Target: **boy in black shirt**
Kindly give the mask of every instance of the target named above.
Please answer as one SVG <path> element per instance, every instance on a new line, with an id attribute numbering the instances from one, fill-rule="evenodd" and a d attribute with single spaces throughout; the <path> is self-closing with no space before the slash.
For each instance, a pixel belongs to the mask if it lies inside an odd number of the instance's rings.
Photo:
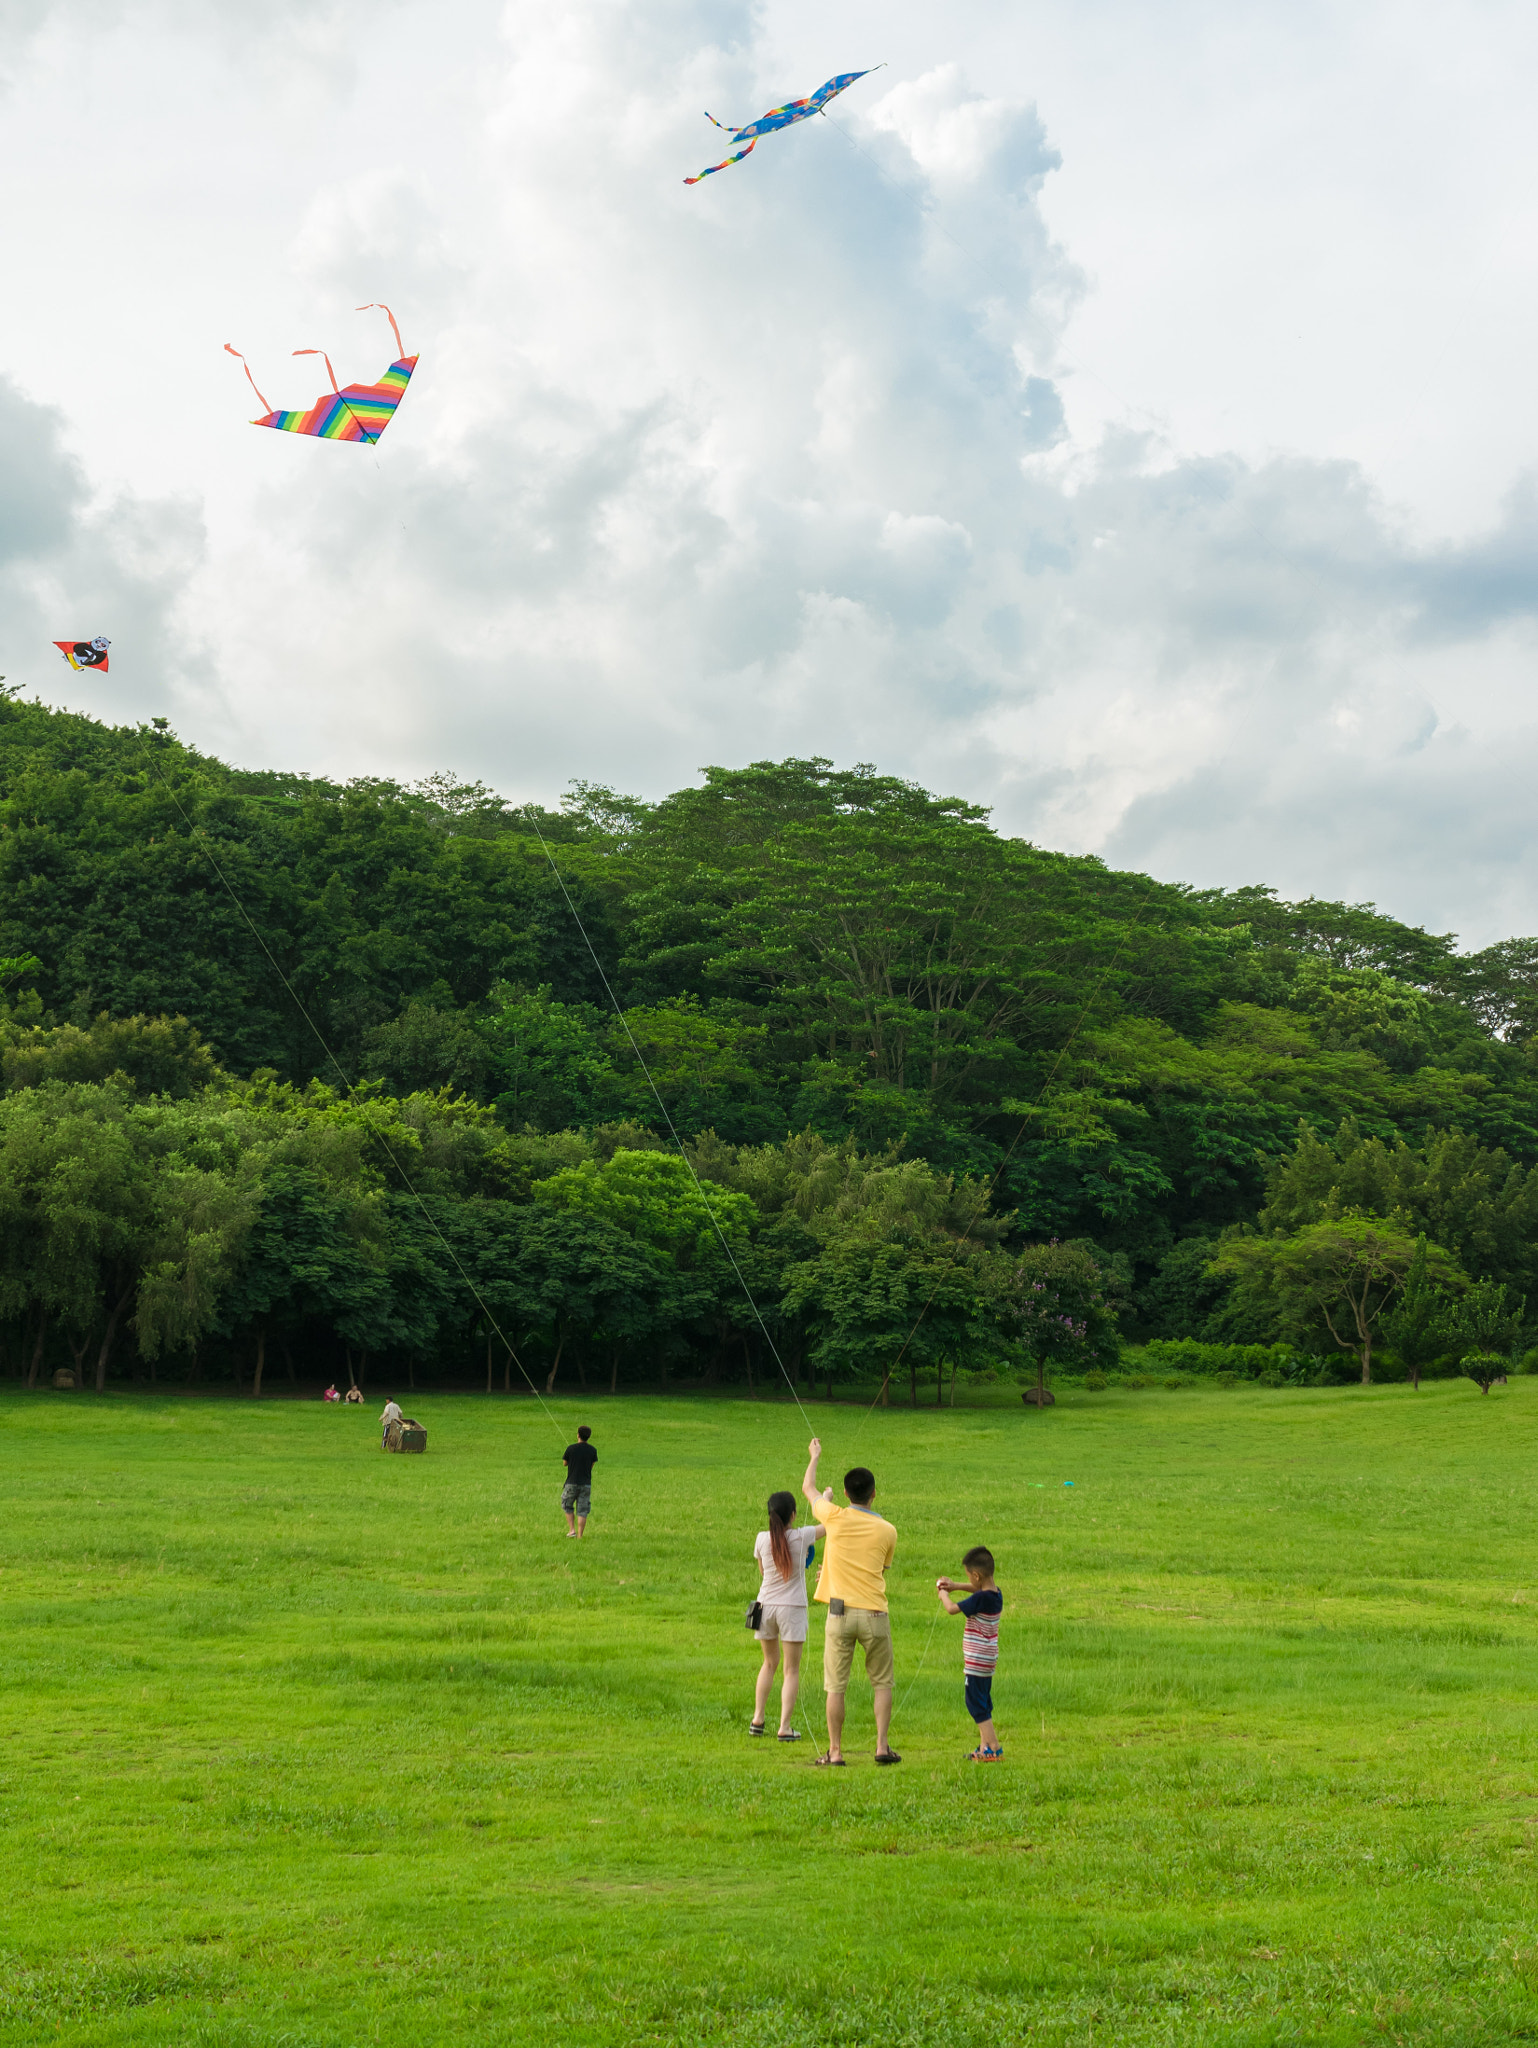
<path id="1" fill-rule="evenodd" d="M 566 1517 L 568 1537 L 580 1538 L 584 1533 L 591 1506 L 591 1474 L 598 1457 L 597 1450 L 590 1444 L 591 1429 L 584 1425 L 578 1429 L 578 1442 L 569 1446 L 563 1454 L 568 1476 L 562 1494 L 562 1507 Z"/>

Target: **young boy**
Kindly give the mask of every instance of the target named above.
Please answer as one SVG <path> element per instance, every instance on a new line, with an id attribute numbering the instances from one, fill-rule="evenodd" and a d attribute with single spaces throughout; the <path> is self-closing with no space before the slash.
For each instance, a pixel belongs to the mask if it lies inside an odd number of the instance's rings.
<path id="1" fill-rule="evenodd" d="M 991 1684 L 997 1660 L 999 1620 L 1004 1601 L 994 1579 L 995 1562 L 992 1553 L 982 1545 L 968 1550 L 962 1561 L 968 1575 L 966 1584 L 942 1577 L 935 1584 L 944 1611 L 966 1617 L 963 1645 L 966 1708 L 978 1729 L 978 1746 L 969 1754 L 968 1761 L 987 1762 L 1001 1760 L 1002 1752 L 992 1718 Z M 956 1603 L 947 1596 L 953 1591 L 967 1591 L 968 1597 Z"/>

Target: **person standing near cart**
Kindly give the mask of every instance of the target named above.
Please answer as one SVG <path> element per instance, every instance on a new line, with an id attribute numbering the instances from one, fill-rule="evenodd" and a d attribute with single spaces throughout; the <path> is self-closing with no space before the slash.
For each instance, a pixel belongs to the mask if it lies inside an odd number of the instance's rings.
<path id="1" fill-rule="evenodd" d="M 585 1425 L 578 1428 L 578 1442 L 568 1446 L 563 1455 L 567 1475 L 561 1502 L 567 1523 L 568 1538 L 582 1538 L 591 1508 L 591 1474 L 599 1455 L 590 1442 L 591 1430 Z"/>

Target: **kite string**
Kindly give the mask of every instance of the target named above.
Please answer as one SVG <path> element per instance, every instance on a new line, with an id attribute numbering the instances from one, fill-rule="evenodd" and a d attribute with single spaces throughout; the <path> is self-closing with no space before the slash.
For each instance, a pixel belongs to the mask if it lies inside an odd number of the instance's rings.
<path id="1" fill-rule="evenodd" d="M 814 1437 L 817 1433 L 775 1343 L 697 1171 L 682 1142 L 626 1016 L 617 999 L 601 961 L 541 829 L 532 803 L 524 805 L 524 815 L 528 818 L 569 911 L 593 961 L 594 967 L 648 1084 L 673 1143 L 687 1169 L 770 1352 L 790 1390 L 803 1419 Z"/>
<path id="2" fill-rule="evenodd" d="M 359 1097 L 335 1053 L 275 957 L 213 851 L 209 835 L 193 822 L 169 778 L 163 773 L 146 738 L 142 748 L 155 775 L 175 805 L 191 837 L 200 840 L 209 863 L 282 984 L 339 1077 L 349 1098 L 363 1107 L 365 1122 L 381 1145 L 406 1188 L 479 1307 L 488 1324 L 515 1363 L 557 1434 L 564 1434 L 551 1408 L 524 1366 L 517 1351 L 466 1270 L 379 1125 L 369 1116 L 367 1099 Z"/>

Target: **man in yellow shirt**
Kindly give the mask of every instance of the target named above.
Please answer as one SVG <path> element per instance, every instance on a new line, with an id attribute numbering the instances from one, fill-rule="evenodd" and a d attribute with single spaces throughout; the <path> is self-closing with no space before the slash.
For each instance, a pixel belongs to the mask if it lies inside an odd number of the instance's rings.
<path id="1" fill-rule="evenodd" d="M 831 1487 L 819 1491 L 816 1483 L 821 1442 L 814 1437 L 802 1489 L 813 1514 L 826 1531 L 823 1561 L 814 1599 L 827 1603 L 824 1656 L 828 1751 L 817 1763 L 842 1767 L 841 1740 L 845 1714 L 845 1698 L 856 1642 L 863 1648 L 866 1673 L 873 1687 L 878 1766 L 900 1763 L 888 1740 L 892 1710 L 894 1671 L 884 1574 L 895 1554 L 896 1530 L 872 1509 L 875 1476 L 863 1466 L 851 1469 L 843 1478 L 848 1506 L 834 1506 Z"/>

